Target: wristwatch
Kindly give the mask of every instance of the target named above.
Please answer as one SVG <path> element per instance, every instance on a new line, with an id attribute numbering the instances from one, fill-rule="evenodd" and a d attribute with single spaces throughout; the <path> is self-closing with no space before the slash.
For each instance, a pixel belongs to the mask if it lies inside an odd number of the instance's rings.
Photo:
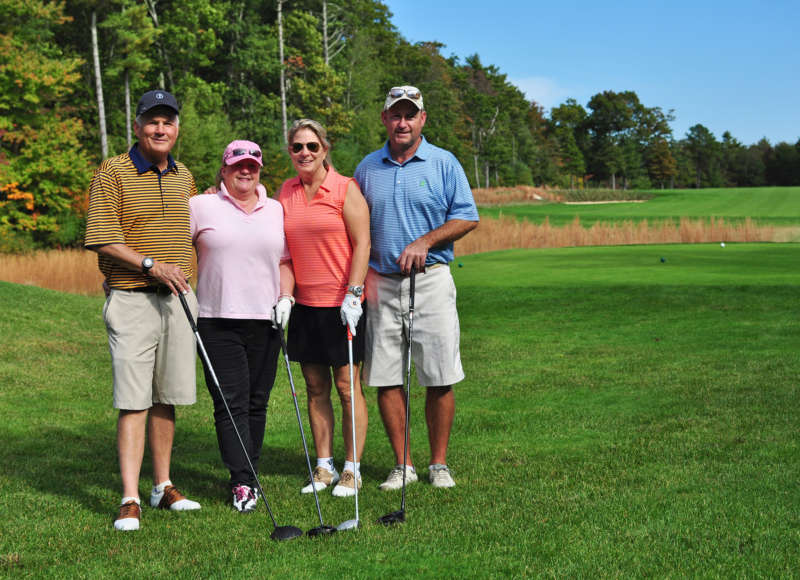
<path id="1" fill-rule="evenodd" d="M 347 289 L 347 293 L 349 293 L 355 296 L 360 298 L 362 296 L 364 288 L 363 285 L 359 285 L 361 286 L 349 286 Z"/>
<path id="2" fill-rule="evenodd" d="M 147 275 L 149 271 L 154 265 L 154 261 L 152 258 L 145 256 L 141 263 L 142 272 Z"/>

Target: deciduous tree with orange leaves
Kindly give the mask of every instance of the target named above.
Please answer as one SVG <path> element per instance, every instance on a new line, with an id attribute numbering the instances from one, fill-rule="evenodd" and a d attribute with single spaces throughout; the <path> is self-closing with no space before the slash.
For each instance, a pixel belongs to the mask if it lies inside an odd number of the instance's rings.
<path id="1" fill-rule="evenodd" d="M 63 2 L 43 2 L 36 0 L 1 0 L 0 5 L 0 250 L 21 250 L 39 246 L 70 245 L 80 242 L 82 226 L 82 210 L 91 173 L 90 164 L 82 149 L 83 125 L 75 114 L 70 99 L 79 81 L 81 60 L 64 55 L 53 40 L 55 30 L 67 20 L 63 11 Z"/>

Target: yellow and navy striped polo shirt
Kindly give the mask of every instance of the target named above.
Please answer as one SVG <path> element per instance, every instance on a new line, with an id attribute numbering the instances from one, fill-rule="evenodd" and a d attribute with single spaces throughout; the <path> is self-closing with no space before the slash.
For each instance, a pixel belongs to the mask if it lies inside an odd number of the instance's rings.
<path id="1" fill-rule="evenodd" d="M 106 159 L 96 171 L 91 183 L 85 242 L 87 248 L 118 243 L 124 244 L 136 251 L 159 261 L 179 265 L 187 279 L 193 275 L 190 225 L 189 198 L 197 193 L 194 179 L 186 167 L 169 156 L 167 169 L 163 173 L 140 154 L 137 143 L 128 153 Z M 131 271 L 105 256 L 98 253 L 98 264 L 110 288 L 131 289 L 153 284 L 153 279 L 139 272 Z"/>

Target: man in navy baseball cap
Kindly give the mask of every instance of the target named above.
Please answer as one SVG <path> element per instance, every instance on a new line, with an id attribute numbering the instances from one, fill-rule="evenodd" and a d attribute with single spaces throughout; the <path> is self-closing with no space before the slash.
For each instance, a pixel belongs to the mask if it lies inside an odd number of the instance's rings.
<path id="1" fill-rule="evenodd" d="M 193 274 L 189 199 L 197 193 L 195 181 L 185 165 L 173 159 L 171 153 L 179 134 L 178 103 L 173 95 L 163 90 L 153 90 L 144 94 L 138 102 L 133 128 L 138 141 L 127 152 L 104 160 L 91 181 L 85 246 L 99 254 L 98 263 L 109 291 L 108 305 L 114 304 L 114 308 L 105 310 L 113 379 L 113 406 L 118 410 L 117 439 L 122 496 L 113 527 L 121 531 L 139 530 L 141 513 L 139 487 L 144 448 L 147 441 L 151 449 L 153 486 L 150 495 L 150 507 L 176 511 L 199 510 L 201 505 L 185 496 L 172 484 L 170 470 L 175 428 L 175 406 L 196 403 L 196 349 L 194 336 L 184 317 L 178 293 L 184 294 L 196 317 L 197 302 L 188 281 Z"/>

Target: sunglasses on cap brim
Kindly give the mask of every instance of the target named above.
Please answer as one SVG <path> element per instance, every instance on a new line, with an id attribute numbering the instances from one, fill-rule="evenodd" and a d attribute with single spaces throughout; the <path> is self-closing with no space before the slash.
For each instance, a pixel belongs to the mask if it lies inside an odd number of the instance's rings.
<path id="1" fill-rule="evenodd" d="M 246 155 L 261 159 L 262 154 L 260 150 L 235 149 L 231 151 L 226 155 L 226 160 L 231 158 Z"/>
<path id="2" fill-rule="evenodd" d="M 404 95 L 408 97 L 413 100 L 417 100 L 421 98 L 421 92 L 417 89 L 392 88 L 389 92 L 389 96 L 394 99 L 404 96 Z"/>

